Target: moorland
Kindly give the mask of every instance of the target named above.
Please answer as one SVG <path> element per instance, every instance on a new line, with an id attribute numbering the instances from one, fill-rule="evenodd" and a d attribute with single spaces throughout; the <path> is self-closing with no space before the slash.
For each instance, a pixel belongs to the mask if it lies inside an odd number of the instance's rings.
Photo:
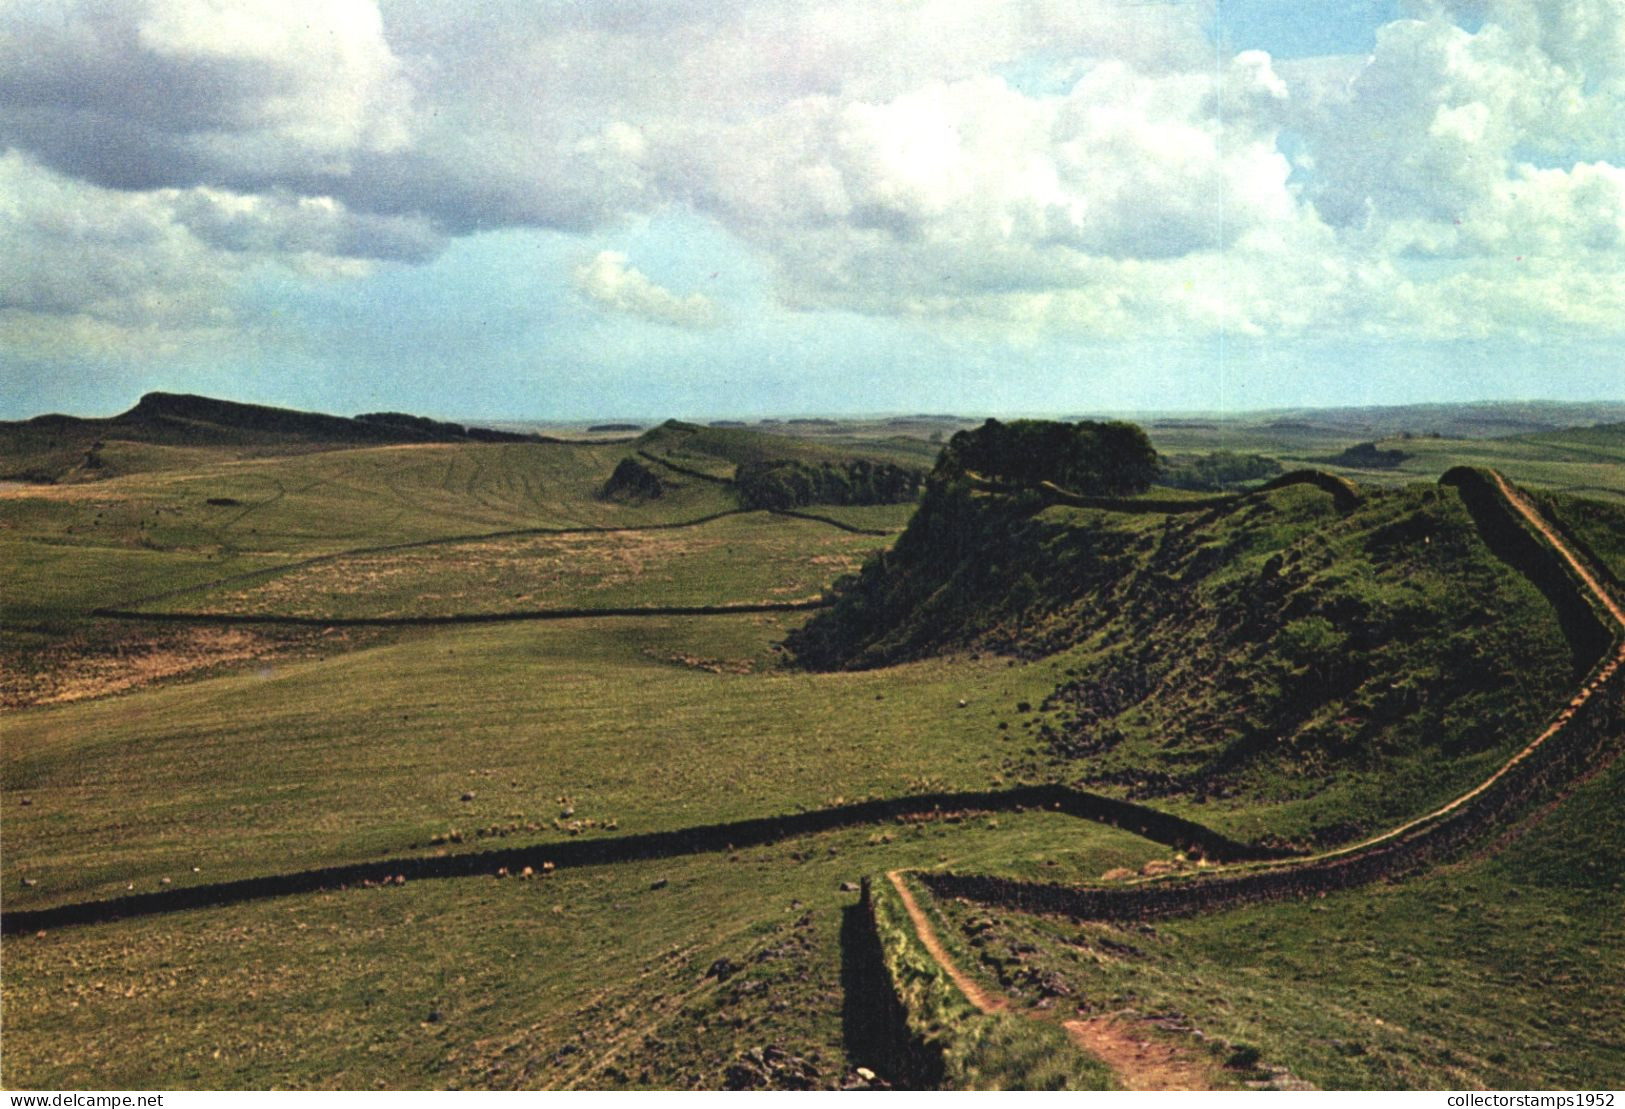
<path id="1" fill-rule="evenodd" d="M 624 1088 L 1616 1088 L 1625 1084 L 1625 947 L 1621 909 L 1625 406 L 1498 405 L 999 423 L 952 416 L 482 427 L 392 413 L 339 417 L 152 393 L 110 420 L 51 415 L 0 426 L 3 990 L 7 1087 Z"/>

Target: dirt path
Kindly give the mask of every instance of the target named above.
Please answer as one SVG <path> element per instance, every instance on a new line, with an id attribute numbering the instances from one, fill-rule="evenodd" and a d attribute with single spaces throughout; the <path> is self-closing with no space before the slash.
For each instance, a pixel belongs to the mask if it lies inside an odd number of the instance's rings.
<path id="1" fill-rule="evenodd" d="M 1505 499 L 1526 521 L 1546 538 L 1553 548 L 1569 565 L 1621 628 L 1625 628 L 1625 610 L 1579 558 L 1572 551 L 1561 537 L 1523 493 L 1515 488 L 1498 471 L 1490 470 L 1490 474 Z"/>
<path id="2" fill-rule="evenodd" d="M 1210 1071 L 1181 1054 L 1175 1046 L 1134 1029 L 1133 1022 L 1115 1016 L 1064 1021 L 1063 1026 L 1076 1046 L 1107 1064 L 1123 1088 L 1130 1090 L 1206 1090 L 1216 1088 Z M 964 995 L 982 1013 L 993 1013 L 1010 1009 L 1010 999 L 987 990 L 957 966 L 945 948 L 930 921 L 898 871 L 891 871 L 885 876 L 897 892 L 923 946 Z"/>
<path id="3" fill-rule="evenodd" d="M 1108 1065 L 1125 1089 L 1136 1091 L 1190 1090 L 1210 1090 L 1220 1088 L 1209 1069 L 1186 1056 L 1170 1043 L 1136 1031 L 1132 1021 L 1113 1016 L 1063 1021 L 1063 1026 L 1075 1044 Z"/>
<path id="4" fill-rule="evenodd" d="M 972 1004 L 982 1013 L 993 1013 L 1009 1008 L 1009 999 L 988 992 L 961 970 L 954 962 L 941 942 L 928 918 L 919 905 L 899 872 L 895 870 L 887 873 L 887 878 L 897 892 L 914 926 L 917 935 L 928 952 Z"/>

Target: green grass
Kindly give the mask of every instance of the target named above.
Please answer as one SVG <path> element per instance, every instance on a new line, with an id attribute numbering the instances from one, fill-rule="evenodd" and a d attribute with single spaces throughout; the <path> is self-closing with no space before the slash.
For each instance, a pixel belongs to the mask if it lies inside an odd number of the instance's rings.
<path id="1" fill-rule="evenodd" d="M 1049 567 L 1060 598 L 1088 547 L 1153 568 L 1017 623 L 1002 609 L 976 635 L 936 643 L 917 660 L 864 672 L 812 673 L 783 667 L 777 646 L 805 615 L 591 620 L 298 637 L 257 658 L 232 658 L 113 697 L 7 711 L 0 766 L 5 848 L 0 893 L 8 910 L 402 854 L 546 844 L 571 838 L 665 830 L 910 793 L 1097 776 L 1113 791 L 1212 755 L 1219 730 L 1292 721 L 1290 759 L 1273 751 L 1207 794 L 1178 788 L 1154 802 L 1242 836 L 1332 837 L 1436 803 L 1482 772 L 1554 704 L 1564 660 L 1540 598 L 1462 542 L 1448 496 L 1395 491 L 1345 519 L 1301 489 L 1212 523 L 1061 510 L 1044 513 L 1030 563 L 987 574 L 985 601 L 1033 567 Z M 842 1084 L 851 1061 L 841 1022 L 840 884 L 900 867 L 936 866 L 1070 882 L 1168 857 L 1162 845 L 1056 814 L 1026 812 L 889 823 L 729 853 L 566 871 L 532 881 L 472 878 L 313 894 L 5 939 L 6 1084 L 11 1087 L 599 1087 Z M 1618 1080 L 1617 1053 L 1581 1027 L 1610 1028 L 1620 1010 L 1619 926 L 1598 907 L 1617 906 L 1617 769 L 1498 860 L 1316 904 L 1270 906 L 1118 936 L 1144 954 L 1130 961 L 1091 939 L 1074 974 L 1089 999 L 1180 1009 L 1225 1043 L 1246 1043 L 1321 1085 Z M 78 649 L 134 658 L 157 633 L 87 619 L 91 609 L 236 573 L 361 547 L 528 527 L 631 526 L 691 519 L 732 505 L 727 490 L 696 479 L 638 507 L 594 499 L 627 446 L 472 445 L 344 450 L 269 458 L 107 446 L 121 476 L 85 485 L 0 491 L 7 667 L 69 668 Z M 244 587 L 175 598 L 178 608 L 266 604 L 319 615 L 798 598 L 821 590 L 856 559 L 890 541 L 754 514 L 676 531 L 460 544 L 337 559 Z M 1354 745 L 1321 743 L 1360 694 L 1303 719 L 1244 715 L 1288 706 L 1329 659 L 1310 615 L 1347 634 L 1384 613 L 1383 668 L 1409 668 L 1421 703 Z M 1171 691 L 1120 718 L 1123 740 L 1096 759 L 1058 758 L 1034 707 L 1066 683 L 1099 676 L 1137 646 L 1173 663 Z M 1054 1036 L 1015 1016 L 959 1076 L 967 1084 L 1048 1082 Z M 1293 612 L 1260 639 L 1230 638 L 1269 557 L 1286 549 L 1295 596 L 1364 604 Z M 1604 558 L 1617 551 L 1613 517 L 1559 501 Z M 913 507 L 813 509 L 859 527 L 901 528 Z M 992 651 L 1000 635 L 1045 636 L 1055 653 L 1024 661 Z M 1515 649 L 1518 672 L 1492 682 L 1486 659 Z M 1509 1046 L 1489 1045 L 1497 1005 L 1511 1012 Z M 764 1075 L 769 1045 L 794 1059 Z M 1061 926 L 1025 917 L 1010 934 Z M 843 446 L 797 439 L 818 457 Z"/>
<path id="2" fill-rule="evenodd" d="M 1314 465 L 1368 484 L 1395 486 L 1420 480 L 1435 480 L 1454 465 L 1494 467 L 1519 484 L 1617 502 L 1625 500 L 1625 432 L 1619 424 L 1500 437 L 1436 437 L 1421 433 L 1406 438 L 1331 426 L 1274 427 L 1237 422 L 1217 422 L 1205 427 L 1161 427 L 1154 424 L 1150 430 L 1156 447 L 1166 453 L 1187 453 L 1220 449 L 1273 456 L 1289 468 Z M 1395 469 L 1363 471 L 1327 461 L 1360 442 L 1375 442 L 1380 449 L 1402 451 L 1410 456 Z"/>
<path id="3" fill-rule="evenodd" d="M 1064 841 L 1088 869 L 1111 865 L 1131 837 L 1049 814 L 1006 816 L 994 830 L 979 821 L 908 828 L 885 842 L 862 828 L 739 852 L 570 870 L 532 881 L 479 877 L 323 893 L 6 939 L 7 1012 L 6 1084 L 13 1088 L 326 1088 L 721 1087 L 729 1067 L 752 1049 L 777 1043 L 818 1062 L 821 1086 L 838 1086 L 848 1072 L 842 1029 L 840 914 L 855 898 L 837 887 L 888 868 L 938 863 L 984 867 Z M 744 969 L 721 983 L 707 971 L 723 957 Z"/>
<path id="4" fill-rule="evenodd" d="M 905 1012 L 909 1032 L 942 1059 L 946 1087 L 961 1090 L 1078 1090 L 1111 1088 L 1111 1075 L 1106 1065 L 1071 1046 L 1061 1026 L 1048 1021 L 1032 1021 L 1010 1012 L 983 1013 L 977 1010 L 920 941 L 914 925 L 894 888 L 882 878 L 873 884 L 873 915 L 883 959 Z"/>
<path id="5" fill-rule="evenodd" d="M 913 504 L 892 504 L 888 505 L 816 505 L 794 511 L 809 513 L 836 520 L 849 526 L 874 531 L 901 532 L 917 507 Z"/>
<path id="6" fill-rule="evenodd" d="M 815 600 L 839 575 L 854 571 L 885 539 L 843 531 L 815 521 L 755 513 L 725 517 L 693 528 L 506 538 L 347 556 L 218 590 L 188 593 L 155 605 L 154 609 L 328 617 L 416 616 L 572 607 L 692 606 Z"/>
<path id="7" fill-rule="evenodd" d="M 1557 517 L 1617 579 L 1625 580 L 1625 504 L 1612 504 L 1568 494 L 1548 494 L 1545 499 L 1552 507 Z"/>
<path id="8" fill-rule="evenodd" d="M 732 477 L 733 468 L 743 462 L 786 460 L 814 463 L 862 458 L 930 469 L 940 447 L 917 439 L 902 437 L 837 436 L 813 438 L 802 435 L 791 435 L 759 429 L 702 427 L 670 420 L 642 435 L 635 446 L 658 456 L 723 477 Z"/>
<path id="9" fill-rule="evenodd" d="M 276 565 L 278 561 L 261 556 L 221 556 L 201 551 L 160 551 L 138 546 L 104 546 L 6 538 L 0 541 L 0 559 L 9 574 L 0 594 L 0 609 L 10 630 L 25 628 L 61 629 L 76 626 L 95 608 L 115 605 L 144 593 L 203 585 L 227 575 L 253 571 Z"/>
<path id="10" fill-rule="evenodd" d="M 1210 1040 L 1257 1047 L 1265 1063 L 1280 1064 L 1323 1088 L 1612 1089 L 1625 1084 L 1625 1050 L 1613 1032 L 1625 1007 L 1625 943 L 1617 853 L 1625 828 L 1617 800 L 1625 783 L 1625 763 L 1617 760 L 1534 826 L 1487 856 L 1477 855 L 1398 884 L 1382 884 L 1305 901 L 1265 905 L 1134 929 L 988 911 L 945 903 L 942 910 L 962 925 L 991 916 L 1002 944 L 1025 947 L 1024 969 L 1058 974 L 1094 1007 L 1143 1014 L 1175 1014 Z"/>
<path id="11" fill-rule="evenodd" d="M 884 561 L 875 561 L 789 642 L 817 667 L 873 666 L 957 648 L 1046 656 L 1058 679 L 1030 714 L 1010 703 L 1008 721 L 1043 745 L 1045 758 L 1016 760 L 1011 771 L 1029 777 L 1067 779 L 1180 808 L 1185 815 L 1250 840 L 1269 835 L 1307 846 L 1344 842 L 1397 822 L 1466 789 L 1524 743 L 1564 701 L 1574 667 L 1550 605 L 1532 585 L 1489 553 L 1454 491 L 1433 486 L 1369 492 L 1357 510 L 1341 515 L 1319 490 L 1300 485 L 1208 511 L 1170 517 L 1043 506 L 1016 498 L 949 495 L 927 502 Z"/>
<path id="12" fill-rule="evenodd" d="M 260 553 L 296 557 L 330 553 L 351 548 L 522 528 L 645 525 L 690 519 L 734 507 L 726 491 L 703 482 L 678 480 L 664 497 L 637 505 L 596 500 L 596 493 L 625 452 L 624 447 L 570 444 L 459 444 L 365 448 L 246 460 L 229 460 L 206 450 L 192 470 L 145 472 L 87 485 L 8 490 L 1 504 L 13 535 L 99 546 L 143 546 L 149 549 Z"/>
<path id="13" fill-rule="evenodd" d="M 9 718 L 0 774 L 7 819 L 4 896 L 16 908 L 138 889 L 270 872 L 427 847 L 434 835 L 533 823 L 542 829 L 503 837 L 503 846 L 564 836 L 552 823 L 568 796 L 579 819 L 616 820 L 622 832 L 661 830 L 935 788 L 982 788 L 1002 779 L 1000 763 L 1019 742 L 994 726 L 999 707 L 1036 693 L 1050 673 L 982 662 L 931 661 L 883 674 L 815 675 L 764 669 L 785 624 L 775 615 L 482 627 L 405 637 L 397 643 L 133 693 L 121 698 L 17 711 Z"/>

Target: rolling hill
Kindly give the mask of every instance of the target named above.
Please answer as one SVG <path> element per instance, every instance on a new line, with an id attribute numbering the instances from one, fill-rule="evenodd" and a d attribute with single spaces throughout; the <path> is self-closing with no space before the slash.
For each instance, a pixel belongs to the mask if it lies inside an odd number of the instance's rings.
<path id="1" fill-rule="evenodd" d="M 373 413 L 350 418 L 183 394 L 151 392 L 125 413 L 104 419 L 49 414 L 18 422 L 0 422 L 0 480 L 34 481 L 93 480 L 136 468 L 111 465 L 104 453 L 109 441 L 159 448 L 213 447 L 260 452 L 305 450 L 408 443 L 499 442 L 536 441 L 536 436 L 459 425 L 397 413 Z"/>
<path id="2" fill-rule="evenodd" d="M 764 1088 L 1216 1085 L 1611 1087 L 1625 1079 L 1625 1054 L 1601 1033 L 1621 1014 L 1614 730 L 1580 769 L 1562 762 L 1425 859 L 1357 884 L 1165 917 L 1033 911 L 1020 897 L 1131 899 L 1306 873 L 1438 814 L 1498 776 L 1577 712 L 1617 711 L 1618 682 L 1597 669 L 1618 636 L 1552 555 L 1560 543 L 1603 593 L 1618 586 L 1619 510 L 1569 493 L 1533 498 L 1481 473 L 1375 486 L 1294 473 L 1265 488 L 1208 496 L 1154 488 L 1125 496 L 939 472 L 915 503 L 745 511 L 735 487 L 742 465 L 921 466 L 929 444 L 871 446 L 672 423 L 621 444 L 447 439 L 401 418 L 340 424 L 161 400 L 124 473 L 0 491 L 7 670 L 37 681 L 9 704 L 0 767 L 7 1085 L 44 1087 Z M 659 495 L 603 495 L 629 458 L 658 479 Z"/>

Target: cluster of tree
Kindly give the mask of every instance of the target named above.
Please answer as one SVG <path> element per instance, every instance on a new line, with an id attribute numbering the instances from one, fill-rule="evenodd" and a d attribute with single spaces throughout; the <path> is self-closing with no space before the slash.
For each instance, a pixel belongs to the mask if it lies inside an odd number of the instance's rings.
<path id="1" fill-rule="evenodd" d="M 1144 492 L 1160 474 L 1161 462 L 1142 427 L 1125 422 L 1018 420 L 1005 423 L 990 419 L 977 429 L 958 432 L 950 438 L 937 463 L 936 475 L 950 480 L 970 472 L 992 479 L 1033 486 L 1045 480 L 1083 495 L 1118 496 Z"/>
<path id="2" fill-rule="evenodd" d="M 1282 467 L 1276 459 L 1262 455 L 1219 451 L 1201 456 L 1181 456 L 1169 459 L 1161 477 L 1162 484 L 1178 488 L 1199 491 L 1215 492 L 1274 477 L 1282 473 Z"/>
<path id="3" fill-rule="evenodd" d="M 734 483 L 742 505 L 747 508 L 787 509 L 814 504 L 857 505 L 905 503 L 917 497 L 923 478 L 921 471 L 889 463 L 865 460 L 813 463 L 789 460 L 742 462 L 735 473 Z"/>

